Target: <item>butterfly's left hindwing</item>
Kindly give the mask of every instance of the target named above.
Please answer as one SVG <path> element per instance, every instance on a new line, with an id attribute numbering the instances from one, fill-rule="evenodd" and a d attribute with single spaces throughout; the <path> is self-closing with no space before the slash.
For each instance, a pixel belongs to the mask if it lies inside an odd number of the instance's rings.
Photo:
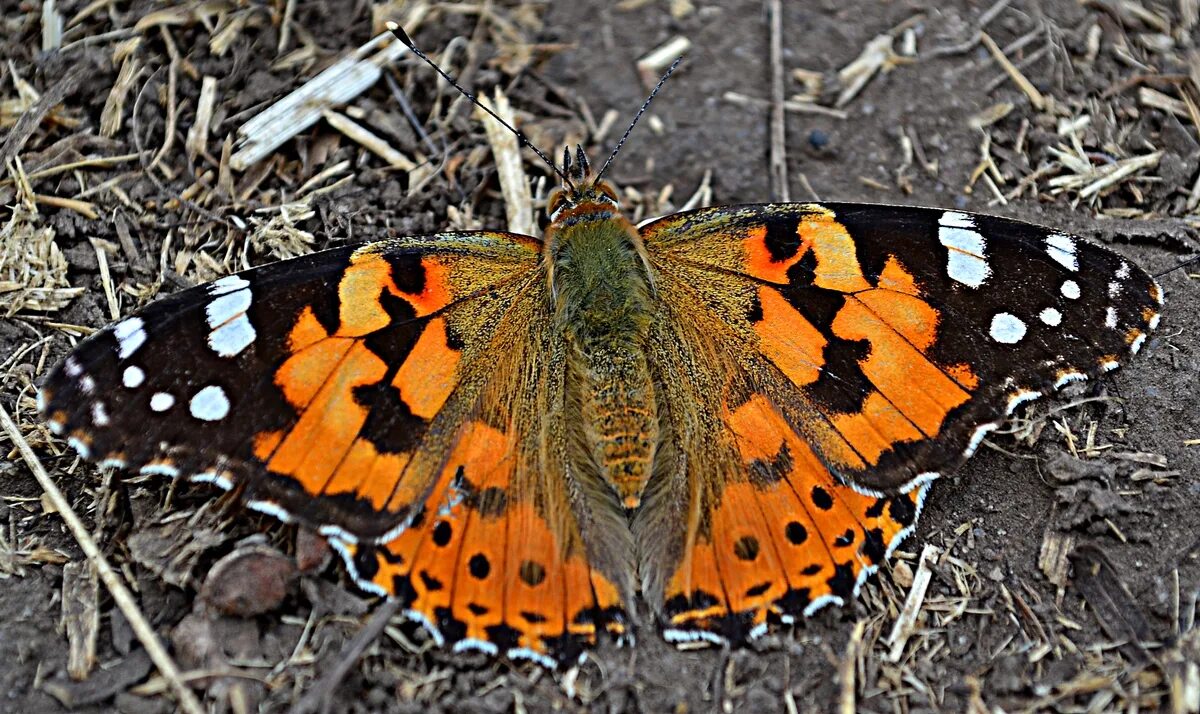
<path id="1" fill-rule="evenodd" d="M 404 599 L 409 613 L 444 642 L 547 661 L 572 659 L 599 628 L 621 631 L 630 564 L 602 546 L 585 548 L 582 535 L 602 509 L 581 501 L 562 476 L 564 402 L 561 393 L 561 339 L 550 330 L 549 301 L 539 267 L 541 243 L 529 237 L 480 231 L 398 239 L 354 248 L 338 248 L 240 273 L 162 299 L 83 341 L 48 377 L 41 393 L 43 414 L 82 454 L 104 464 L 241 489 L 249 507 L 320 530 L 342 554 L 360 587 Z"/>
<path id="2" fill-rule="evenodd" d="M 1161 290 L 1143 271 L 1112 252 L 1073 237 L 1019 222 L 952 211 L 854 204 L 777 204 L 719 207 L 669 216 L 641 227 L 660 298 L 650 358 L 662 384 L 672 446 L 633 526 L 648 559 L 642 563 L 647 597 L 661 604 L 668 631 L 675 638 L 746 637 L 772 617 L 786 619 L 847 598 L 912 525 L 927 483 L 970 456 L 985 435 L 1022 403 L 1076 380 L 1096 377 L 1138 350 L 1158 319 Z"/>

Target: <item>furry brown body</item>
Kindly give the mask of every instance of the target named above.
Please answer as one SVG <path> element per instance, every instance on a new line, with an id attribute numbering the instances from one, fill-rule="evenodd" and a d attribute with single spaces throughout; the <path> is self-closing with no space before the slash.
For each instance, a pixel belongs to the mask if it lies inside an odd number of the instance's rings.
<path id="1" fill-rule="evenodd" d="M 647 363 L 645 346 L 652 312 L 652 280 L 642 241 L 635 227 L 618 211 L 613 190 L 601 182 L 577 195 L 571 204 L 563 207 L 547 232 L 545 261 L 553 295 L 557 327 L 564 332 L 568 343 L 567 396 L 578 407 L 569 410 L 582 418 L 571 427 L 572 460 L 591 463 L 572 463 L 575 473 L 598 470 L 617 492 L 624 507 L 636 509 L 651 473 L 660 430 L 654 383 Z"/>

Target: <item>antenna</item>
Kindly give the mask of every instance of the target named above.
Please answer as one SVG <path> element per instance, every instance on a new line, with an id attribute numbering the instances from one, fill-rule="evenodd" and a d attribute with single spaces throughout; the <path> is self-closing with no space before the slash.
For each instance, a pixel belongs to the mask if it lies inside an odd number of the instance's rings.
<path id="1" fill-rule="evenodd" d="M 506 128 L 523 144 L 535 152 L 563 181 L 568 188 L 574 189 L 574 185 L 565 171 L 561 169 L 544 153 L 537 147 L 533 145 L 523 133 L 508 123 L 461 86 L 446 72 L 416 46 L 403 29 L 396 22 L 388 21 L 385 26 L 395 37 L 417 56 L 429 65 L 444 79 L 473 104 L 481 109 Z"/>
<path id="2" fill-rule="evenodd" d="M 647 110 L 653 99 L 682 60 L 684 56 L 679 56 L 669 67 L 644 102 L 603 166 L 594 180 L 599 181 L 605 173 L 623 146 L 643 114 Z"/>

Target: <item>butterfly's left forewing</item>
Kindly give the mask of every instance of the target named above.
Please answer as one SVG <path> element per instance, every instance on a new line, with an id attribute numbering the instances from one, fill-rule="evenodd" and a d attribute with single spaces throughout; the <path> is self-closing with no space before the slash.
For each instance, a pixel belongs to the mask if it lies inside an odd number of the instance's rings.
<path id="1" fill-rule="evenodd" d="M 1157 320 L 1162 293 L 1146 274 L 1116 254 L 1075 238 L 1014 221 L 930 209 L 844 204 L 778 204 L 706 209 L 666 217 L 641 228 L 658 285 L 660 310 L 651 360 L 663 386 L 674 446 L 659 466 L 664 473 L 634 523 L 640 542 L 654 554 L 644 576 L 677 636 L 744 635 L 770 616 L 792 616 L 847 597 L 913 523 L 925 487 L 939 472 L 956 467 L 1016 406 L 1049 390 L 1103 373 L 1140 347 Z"/>
<path id="2" fill-rule="evenodd" d="M 404 599 L 409 613 L 447 643 L 544 659 L 571 658 L 602 624 L 619 631 L 623 617 L 622 565 L 602 548 L 584 549 L 579 514 L 588 512 L 561 476 L 564 440 L 549 415 L 562 422 L 561 347 L 549 327 L 549 302 L 539 266 L 541 243 L 529 237 L 479 231 L 397 239 L 356 248 L 339 248 L 239 273 L 166 298 L 83 341 L 47 378 L 41 394 L 44 415 L 82 454 L 103 464 L 240 488 L 251 508 L 311 526 L 331 538 L 362 588 Z"/>

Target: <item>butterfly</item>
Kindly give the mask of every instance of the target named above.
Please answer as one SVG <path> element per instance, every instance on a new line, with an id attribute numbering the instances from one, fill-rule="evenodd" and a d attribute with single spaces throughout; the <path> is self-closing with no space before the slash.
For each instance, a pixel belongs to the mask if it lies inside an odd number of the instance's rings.
<path id="1" fill-rule="evenodd" d="M 914 527 L 930 483 L 960 465 L 1019 405 L 1076 381 L 1096 378 L 1142 347 L 1159 320 L 1163 292 L 1149 275 L 1116 253 L 1067 234 L 1011 220 L 950 210 L 850 203 L 786 203 L 720 206 L 677 213 L 635 227 L 621 212 L 619 194 L 579 149 L 562 161 L 563 186 L 548 201 L 549 224 L 541 238 L 497 231 L 456 231 L 340 247 L 240 272 L 159 300 L 85 339 L 50 373 L 39 393 L 39 408 L 52 431 L 102 466 L 170 476 L 239 491 L 247 507 L 316 530 L 340 553 L 350 578 L 366 592 L 397 599 L 438 645 L 555 665 L 574 662 L 605 632 L 619 638 L 633 634 L 636 598 L 644 599 L 664 637 L 675 642 L 740 643 L 829 605 L 846 603 Z"/>

